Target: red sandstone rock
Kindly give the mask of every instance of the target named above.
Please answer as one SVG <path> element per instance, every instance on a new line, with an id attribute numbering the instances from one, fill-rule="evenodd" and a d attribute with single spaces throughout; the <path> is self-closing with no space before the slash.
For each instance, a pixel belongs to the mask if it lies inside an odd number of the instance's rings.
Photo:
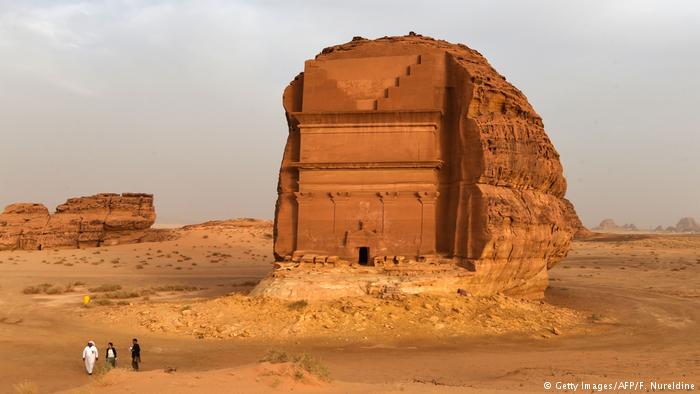
<path id="1" fill-rule="evenodd" d="M 48 210 L 42 204 L 15 204 L 8 206 L 0 216 L 0 250 L 17 249 L 69 248 L 119 244 L 138 242 L 155 221 L 155 210 L 153 204 L 153 196 L 149 194 L 131 193 L 118 194 L 105 193 L 86 197 L 72 198 L 57 207 L 55 214 L 49 215 Z"/>
<path id="2" fill-rule="evenodd" d="M 479 53 L 466 47 L 413 34 L 405 37 L 387 37 L 375 40 L 355 39 L 349 43 L 324 49 L 285 90 L 283 100 L 290 131 L 280 171 L 275 221 L 275 254 L 277 261 L 330 258 L 371 265 L 374 260 L 395 261 L 398 255 L 410 261 L 446 262 L 463 268 L 465 286 L 474 294 L 502 291 L 540 297 L 547 285 L 547 271 L 567 254 L 573 234 L 581 227 L 572 206 L 564 198 L 566 185 L 558 155 L 544 130 L 542 120 L 527 101 L 526 97 L 492 68 Z"/>
<path id="3" fill-rule="evenodd" d="M 17 249 L 38 249 L 39 239 L 49 219 L 49 214 L 48 210 L 44 205 L 35 203 L 15 203 L 7 206 L 0 216 L 0 250 Z"/>
<path id="4" fill-rule="evenodd" d="M 567 219 L 572 227 L 575 231 L 574 238 L 579 239 L 587 238 L 595 234 L 585 227 L 581 221 L 577 214 L 574 206 L 568 199 L 564 199 L 564 201 L 567 206 Z"/>

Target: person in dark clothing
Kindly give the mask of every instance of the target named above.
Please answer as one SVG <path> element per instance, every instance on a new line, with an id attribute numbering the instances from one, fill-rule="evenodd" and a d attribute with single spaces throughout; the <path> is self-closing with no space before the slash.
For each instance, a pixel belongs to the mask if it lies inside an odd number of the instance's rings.
<path id="1" fill-rule="evenodd" d="M 141 362 L 140 353 L 141 349 L 137 339 L 135 337 L 132 341 L 132 347 L 130 348 L 131 352 L 132 360 L 132 367 L 135 371 L 139 369 L 139 363 Z"/>
<path id="2" fill-rule="evenodd" d="M 106 351 L 106 356 L 105 358 L 107 363 L 110 367 L 114 368 L 116 367 L 117 349 L 113 347 L 113 343 L 109 342 Z"/>

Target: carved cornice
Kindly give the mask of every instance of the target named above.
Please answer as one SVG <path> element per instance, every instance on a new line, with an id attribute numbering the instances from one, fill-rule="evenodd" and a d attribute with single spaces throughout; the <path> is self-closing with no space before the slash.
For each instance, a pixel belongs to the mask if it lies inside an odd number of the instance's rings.
<path id="1" fill-rule="evenodd" d="M 444 163 L 442 160 L 431 160 L 429 161 L 412 161 L 390 162 L 347 162 L 325 163 L 299 162 L 294 162 L 290 164 L 290 166 L 302 169 L 376 169 L 413 168 L 441 168 Z"/>

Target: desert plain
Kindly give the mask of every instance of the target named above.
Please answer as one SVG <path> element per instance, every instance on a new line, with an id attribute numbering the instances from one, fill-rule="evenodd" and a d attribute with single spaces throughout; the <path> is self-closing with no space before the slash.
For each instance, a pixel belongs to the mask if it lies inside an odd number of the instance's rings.
<path id="1" fill-rule="evenodd" d="M 247 297 L 251 289 L 272 270 L 272 222 L 244 219 L 159 230 L 159 241 L 94 248 L 0 251 L 0 392 L 135 393 L 159 391 L 171 393 L 210 392 L 564 392 L 545 388 L 545 383 L 608 384 L 635 381 L 664 383 L 681 382 L 699 384 L 700 368 L 700 234 L 599 234 L 575 241 L 567 258 L 549 272 L 551 282 L 543 300 L 527 300 L 503 296 L 410 296 L 384 299 L 367 297 L 317 301 L 291 301 Z M 80 355 L 87 340 L 94 340 L 102 353 L 108 341 L 118 349 L 117 369 L 87 377 Z M 142 343 L 142 370 L 137 373 L 129 370 L 128 347 L 133 336 Z M 87 306 L 82 304 L 85 294 L 93 297 Z"/>

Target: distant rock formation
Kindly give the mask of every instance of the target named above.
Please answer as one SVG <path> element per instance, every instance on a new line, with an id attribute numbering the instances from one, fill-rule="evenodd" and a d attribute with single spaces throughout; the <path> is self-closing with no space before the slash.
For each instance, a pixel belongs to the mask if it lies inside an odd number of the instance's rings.
<path id="1" fill-rule="evenodd" d="M 289 132 L 280 171 L 274 233 L 275 260 L 299 268 L 305 263 L 363 266 L 382 280 L 402 281 L 397 292 L 438 289 L 414 273 L 432 269 L 443 269 L 460 280 L 444 288 L 454 293 L 460 285 L 474 294 L 493 294 L 500 291 L 515 295 L 541 297 L 548 283 L 547 270 L 566 256 L 576 227 L 575 212 L 565 200 L 566 184 L 558 154 L 547 135 L 541 119 L 523 93 L 501 76 L 480 53 L 462 45 L 413 34 L 401 37 L 386 37 L 374 40 L 359 38 L 345 44 L 326 48 L 316 58 L 305 62 L 305 68 L 284 91 L 283 101 Z M 266 295 L 314 293 L 314 285 L 287 285 L 282 277 L 292 275 L 285 265 L 269 280 Z M 338 297 L 374 281 L 369 274 L 349 282 L 350 291 L 332 286 Z M 438 278 L 439 274 L 425 273 L 428 279 Z"/>
<path id="2" fill-rule="evenodd" d="M 679 220 L 675 227 L 675 232 L 700 232 L 700 226 L 694 218 L 690 217 L 684 217 Z"/>
<path id="3" fill-rule="evenodd" d="M 608 218 L 601 221 L 599 225 L 597 227 L 593 228 L 593 230 L 600 231 L 612 231 L 620 229 L 620 228 L 613 219 Z"/>
<path id="4" fill-rule="evenodd" d="M 611 232 L 616 232 L 623 231 L 621 232 L 634 231 L 638 231 L 637 227 L 633 224 L 625 224 L 621 226 L 617 225 L 613 219 L 608 218 L 601 221 L 597 227 L 593 228 L 594 231 Z"/>
<path id="5" fill-rule="evenodd" d="M 116 194 L 112 193 L 104 193 L 91 196 L 68 199 L 66 203 L 58 206 L 54 214 L 50 214 L 44 205 L 35 203 L 20 203 L 8 205 L 0 216 L 0 250 L 14 250 L 18 249 L 33 250 L 51 248 L 77 248 L 138 242 L 145 236 L 147 231 L 155 221 L 156 215 L 151 194 L 131 193 Z"/>

